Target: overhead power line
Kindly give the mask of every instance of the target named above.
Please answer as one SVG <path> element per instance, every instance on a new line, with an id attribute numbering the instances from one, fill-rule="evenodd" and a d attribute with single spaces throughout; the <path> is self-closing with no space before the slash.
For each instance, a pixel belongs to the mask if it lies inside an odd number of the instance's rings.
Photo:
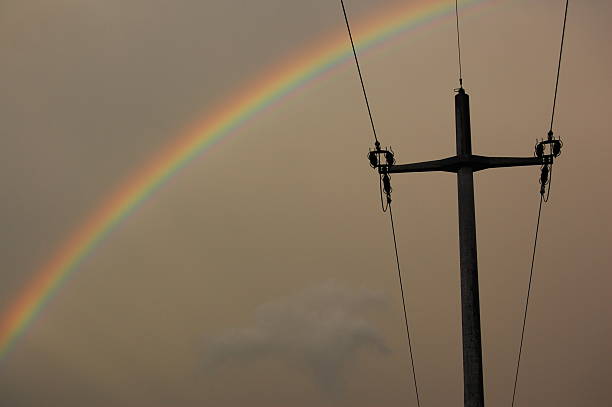
<path id="1" fill-rule="evenodd" d="M 341 0 L 341 4 L 346 25 L 352 49 L 356 66 L 358 73 L 363 93 L 364 98 L 368 113 L 374 138 L 377 143 L 378 140 L 373 118 L 373 117 L 368 99 L 363 77 L 359 63 L 354 42 L 350 27 L 349 21 L 346 10 L 343 0 Z"/>
<path id="2" fill-rule="evenodd" d="M 402 279 L 399 256 L 398 254 L 396 234 L 395 231 L 392 209 L 391 205 L 389 203 L 389 211 L 391 223 L 393 238 L 396 260 L 398 274 L 399 284 L 401 292 L 402 303 L 405 322 L 407 339 L 409 348 L 411 364 L 413 373 L 413 378 L 417 402 L 417 406 L 420 406 L 420 401 L 417 381 L 416 378 L 413 354 L 412 350 L 411 339 L 408 320 L 406 308 L 405 298 Z"/>
<path id="3" fill-rule="evenodd" d="M 415 390 L 417 406 L 420 407 L 420 401 L 415 369 L 411 338 L 407 314 L 405 296 L 403 285 L 395 230 L 393 214 L 392 215 L 390 192 L 391 192 L 390 179 L 387 174 L 379 174 L 381 197 L 381 203 L 385 212 L 388 209 L 390 217 L 394 246 L 395 256 L 398 274 L 398 280 L 400 288 L 407 339 L 409 350 L 413 379 Z M 377 136 L 372 113 L 368 99 L 363 76 L 360 66 L 350 26 L 349 20 L 343 0 L 340 0 L 345 21 L 360 82 L 375 142 L 375 148 L 378 153 L 390 153 L 390 157 L 387 155 L 387 162 L 393 163 L 393 156 L 392 152 L 388 152 L 380 149 L 380 143 Z M 387 198 L 387 206 L 385 209 L 382 194 L 384 188 Z"/>
<path id="4" fill-rule="evenodd" d="M 541 193 L 537 218 L 534 242 L 533 247 L 528 286 L 526 301 L 524 310 L 522 327 L 520 343 L 517 361 L 512 399 L 512 406 L 514 406 L 516 394 L 519 371 L 522 353 L 523 345 L 529 301 L 530 294 L 531 290 L 534 266 L 538 237 L 541 216 L 543 199 L 543 195 Z"/>
<path id="5" fill-rule="evenodd" d="M 462 70 L 461 53 L 460 38 L 459 21 L 458 4 L 458 0 L 455 0 L 456 27 L 457 41 L 458 56 L 459 76 L 459 80 L 460 88 L 462 88 L 463 83 Z"/>
<path id="6" fill-rule="evenodd" d="M 459 79 L 460 86 L 455 97 L 457 140 L 457 156 L 433 161 L 396 165 L 393 151 L 382 149 L 377 135 L 372 113 L 344 1 L 340 0 L 345 21 L 375 143 L 375 149 L 368 154 L 370 165 L 378 171 L 382 209 L 389 212 L 402 304 L 417 404 L 420 407 L 420 400 L 412 347 L 395 227 L 391 204 L 391 189 L 390 174 L 395 173 L 438 171 L 456 172 L 458 177 L 461 269 L 462 305 L 462 327 L 464 358 L 464 405 L 484 406 L 479 303 L 476 253 L 474 200 L 473 195 L 473 172 L 488 168 L 492 168 L 537 165 L 541 167 L 540 186 L 540 197 L 522 326 L 512 397 L 512 407 L 515 404 L 522 353 L 526 331 L 526 323 L 533 280 L 534 270 L 543 204 L 549 199 L 553 160 L 561 154 L 562 141 L 554 137 L 553 128 L 565 34 L 569 0 L 566 0 L 565 6 L 550 125 L 547 139 L 540 140 L 536 145 L 535 157 L 485 157 L 472 155 L 469 106 L 469 97 L 463 88 L 463 80 L 458 0 L 455 1 L 456 32 Z M 383 195 L 383 190 L 386 197 L 386 207 Z"/>
<path id="7" fill-rule="evenodd" d="M 558 87 L 562 58 L 564 42 L 564 38 L 565 34 L 567 17 L 569 0 L 566 0 L 564 15 L 563 26 L 562 30 L 560 50 L 559 55 L 554 93 L 553 104 L 551 117 L 550 130 L 552 133 L 556 104 Z"/>
<path id="8" fill-rule="evenodd" d="M 523 316 L 521 335 L 516 367 L 511 406 L 514 407 L 515 403 L 521 359 L 526 328 L 526 321 L 528 313 L 529 302 L 531 291 L 536 254 L 542 207 L 542 203 L 548 201 L 550 192 L 550 184 L 552 177 L 552 161 L 548 164 L 544 164 L 542 170 L 540 199 L 533 247 L 528 286 Z M 564 38 L 565 34 L 569 0 L 566 0 L 564 14 L 558 62 L 556 76 L 551 117 L 550 126 L 548 134 L 548 143 L 553 146 L 553 155 L 557 157 L 558 153 L 555 154 L 554 148 L 558 145 L 559 151 L 562 144 L 559 140 L 554 139 L 553 127 L 558 89 L 560 72 L 564 45 Z M 547 182 L 549 188 L 544 196 Z M 541 142 L 542 150 L 543 151 L 545 142 Z"/>

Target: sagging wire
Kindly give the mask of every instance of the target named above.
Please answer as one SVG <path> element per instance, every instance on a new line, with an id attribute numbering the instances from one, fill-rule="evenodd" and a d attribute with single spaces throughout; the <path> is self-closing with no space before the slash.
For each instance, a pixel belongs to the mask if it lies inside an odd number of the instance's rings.
<path id="1" fill-rule="evenodd" d="M 375 141 L 375 143 L 379 143 L 370 106 L 368 99 L 363 77 L 359 63 L 353 38 L 346 9 L 343 0 L 340 0 L 345 22 L 351 45 L 354 58 L 360 81 L 365 103 L 366 105 L 370 121 L 371 127 Z"/>
<path id="2" fill-rule="evenodd" d="M 536 143 L 535 156 L 543 158 L 543 164 L 541 168 L 540 183 L 540 198 L 533 249 L 530 270 L 528 287 L 525 304 L 523 319 L 521 336 L 516 368 L 511 406 L 514 407 L 516 396 L 520 365 L 525 333 L 527 315 L 531 290 L 538 237 L 542 208 L 542 203 L 548 202 L 550 195 L 550 190 L 552 178 L 552 172 L 554 159 L 560 155 L 563 144 L 560 138 L 555 138 L 553 128 L 560 73 L 566 27 L 569 0 L 566 0 L 564 14 L 560 48 L 556 76 L 550 126 L 546 139 Z"/>
<path id="3" fill-rule="evenodd" d="M 458 0 L 455 0 L 455 4 L 456 24 L 457 44 L 458 54 L 459 79 L 460 88 L 463 88 L 462 66 L 461 55 L 460 36 L 459 21 L 458 4 Z"/>
<path id="4" fill-rule="evenodd" d="M 552 154 L 556 157 L 560 154 L 561 147 L 560 140 L 555 140 L 553 129 L 558 89 L 564 44 L 564 39 L 566 30 L 566 26 L 568 11 L 569 0 L 566 0 L 565 5 L 559 53 L 556 76 L 550 124 L 548 135 L 548 142 L 553 143 L 558 142 L 553 145 L 553 150 Z M 550 185 L 552 178 L 552 158 L 551 161 L 548 165 L 549 169 L 545 163 L 542 169 L 541 183 L 542 185 L 541 194 L 543 194 L 542 189 L 544 189 L 546 184 L 548 185 L 544 202 L 548 202 L 550 191 Z M 543 175 L 546 167 L 546 171 L 550 173 L 550 178 L 547 173 L 546 175 L 549 181 L 542 184 L 542 180 L 545 176 Z M 556 153 L 555 152 L 554 148 L 557 148 Z"/>
<path id="5" fill-rule="evenodd" d="M 375 149 L 368 153 L 368 158 L 372 167 L 378 169 L 379 175 L 379 186 L 381 198 L 381 205 L 383 212 L 389 212 L 392 229 L 397 268 L 402 300 L 405 324 L 409 349 L 412 372 L 416 396 L 417 406 L 420 407 L 420 401 L 415 368 L 407 314 L 405 298 L 401 275 L 400 263 L 397 246 L 393 215 L 391 209 L 391 194 L 392 190 L 391 183 L 391 178 L 387 169 L 395 163 L 394 155 L 391 149 L 385 150 L 381 149 L 380 143 L 377 136 L 372 113 L 368 99 L 363 77 L 359 63 L 355 46 L 344 1 L 340 0 L 343 13 L 360 82 L 375 142 Z M 384 156 L 386 164 L 382 164 L 381 155 Z M 385 198 L 382 197 L 384 192 Z"/>
<path id="6" fill-rule="evenodd" d="M 411 364 L 413 375 L 413 381 L 414 385 L 417 404 L 420 407 L 420 400 L 418 386 L 416 377 L 414 361 L 411 340 L 409 325 L 406 308 L 405 296 L 403 288 L 402 276 L 400 267 L 400 263 L 397 246 L 397 242 L 394 224 L 393 214 L 391 205 L 391 201 L 389 199 L 388 206 L 392 230 L 398 275 L 399 285 L 401 290 L 401 294 L 407 339 L 409 350 Z"/>
<path id="7" fill-rule="evenodd" d="M 519 350 L 517 360 L 517 367 L 516 367 L 511 407 L 513 407 L 515 403 L 519 371 L 522 353 L 526 325 L 526 321 L 532 284 L 533 276 L 534 264 L 536 253 L 539 229 L 542 210 L 542 203 L 545 195 L 541 193 L 538 211 L 536 227 L 534 240 L 530 270 L 528 287 L 524 311 L 523 317 L 522 328 Z"/>

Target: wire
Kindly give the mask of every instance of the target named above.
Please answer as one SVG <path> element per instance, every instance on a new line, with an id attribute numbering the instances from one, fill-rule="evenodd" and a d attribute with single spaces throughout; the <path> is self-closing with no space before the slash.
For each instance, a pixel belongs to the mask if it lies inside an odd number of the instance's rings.
<path id="1" fill-rule="evenodd" d="M 515 375 L 514 386 L 511 406 L 514 407 L 517 386 L 522 350 L 523 346 L 526 323 L 527 314 L 528 310 L 532 281 L 536 252 L 538 237 L 541 215 L 542 207 L 543 199 L 544 201 L 543 195 L 540 195 L 540 200 L 537 219 L 533 250 L 530 271 L 528 287 L 526 301 L 524 311 L 522 329 L 519 350 Z"/>
<path id="2" fill-rule="evenodd" d="M 551 163 L 550 165 L 550 169 L 548 185 L 547 191 L 546 198 L 543 199 L 545 203 L 547 203 L 549 199 L 552 182 L 553 169 L 553 165 Z"/>
<path id="3" fill-rule="evenodd" d="M 459 75 L 459 79 L 460 87 L 462 88 L 463 79 L 462 76 L 461 50 L 460 45 L 460 38 L 459 23 L 458 4 L 458 0 L 455 1 L 456 21 L 457 45 L 458 51 L 458 55 Z"/>
<path id="4" fill-rule="evenodd" d="M 394 222 L 390 200 L 387 200 L 387 205 L 385 208 L 382 192 L 382 175 L 379 175 L 381 202 L 383 212 L 388 210 L 390 216 L 396 261 L 403 308 L 404 317 L 411 364 L 416 397 L 418 407 L 420 407 L 420 401 L 416 376 L 409 326 L 407 315 L 406 305 L 401 273 Z M 361 85 L 365 102 L 370 120 L 372 131 L 378 147 L 379 143 L 370 106 L 368 99 L 363 77 L 360 67 L 355 47 L 345 6 L 343 0 L 340 0 L 353 54 Z"/>
<path id="5" fill-rule="evenodd" d="M 363 77 L 360 67 L 352 35 L 350 27 L 349 21 L 346 10 L 343 0 L 340 0 L 348 33 L 350 40 L 353 53 L 359 77 L 363 93 L 364 98 L 368 113 L 374 137 L 376 142 L 378 142 L 378 140 L 373 118 L 373 117 L 368 99 Z"/>
<path id="6" fill-rule="evenodd" d="M 415 369 L 411 340 L 408 320 L 407 315 L 405 297 L 403 286 L 400 266 L 400 262 L 398 253 L 396 235 L 394 225 L 394 220 L 393 216 L 391 203 L 388 204 L 388 209 L 390 216 L 393 238 L 399 283 L 400 287 L 403 307 L 404 318 L 405 320 L 406 332 L 410 355 L 411 364 L 412 368 L 413 378 L 417 403 L 416 405 L 420 407 L 420 401 Z"/>
<path id="7" fill-rule="evenodd" d="M 379 186 L 380 196 L 381 208 L 383 212 L 386 212 L 388 209 L 389 205 L 388 202 L 386 207 L 385 205 L 385 200 L 383 197 L 383 193 L 382 176 L 383 175 L 379 174 Z"/>
<path id="8" fill-rule="evenodd" d="M 550 168 L 550 176 L 548 184 L 548 190 L 545 198 L 543 192 L 540 196 L 540 200 L 533 248 L 528 287 L 525 305 L 520 343 L 517 361 L 511 407 L 513 407 L 515 402 L 518 379 L 526 325 L 526 321 L 533 276 L 533 272 L 537 246 L 542 207 L 542 202 L 548 202 L 550 191 L 550 184 L 552 180 L 552 162 Z M 554 94 L 549 133 L 549 137 L 551 137 L 553 128 L 560 72 L 563 51 L 567 17 L 569 0 L 566 0 L 565 5 L 564 15 L 561 39 L 560 49 L 556 77 Z"/>
<path id="9" fill-rule="evenodd" d="M 558 63 L 556 78 L 553 105 L 552 110 L 550 127 L 550 131 L 552 131 L 553 127 L 557 95 L 558 87 L 562 57 L 564 41 L 565 32 L 569 0 L 566 0 L 564 16 L 562 32 L 560 49 Z"/>

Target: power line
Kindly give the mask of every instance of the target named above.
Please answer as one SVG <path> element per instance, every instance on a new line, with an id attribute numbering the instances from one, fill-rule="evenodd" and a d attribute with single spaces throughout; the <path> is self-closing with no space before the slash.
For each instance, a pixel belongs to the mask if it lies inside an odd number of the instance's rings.
<path id="1" fill-rule="evenodd" d="M 458 53 L 459 79 L 460 87 L 462 87 L 463 80 L 462 75 L 461 51 L 460 42 L 459 18 L 458 9 L 458 0 L 455 1 L 456 21 L 457 45 Z"/>
<path id="2" fill-rule="evenodd" d="M 535 235 L 532 256 L 529 279 L 526 301 L 524 311 L 522 329 L 520 344 L 515 375 L 514 386 L 513 391 L 512 402 L 511 406 L 514 406 L 519 372 L 521 358 L 524 338 L 529 301 L 531 289 L 534 266 L 538 237 L 541 215 L 543 199 L 543 194 L 541 194 L 538 212 Z"/>
<path id="3" fill-rule="evenodd" d="M 513 407 L 515 403 L 518 379 L 526 326 L 526 321 L 528 310 L 536 252 L 541 215 L 543 202 L 548 202 L 550 191 L 550 183 L 552 179 L 552 160 L 549 164 L 545 164 L 543 170 L 550 168 L 550 178 L 548 181 L 548 190 L 544 198 L 544 191 L 547 175 L 541 179 L 542 185 L 536 227 L 531 263 L 530 270 L 528 287 L 525 304 L 521 336 L 517 361 L 511 406 Z M 560 47 L 556 77 L 551 117 L 550 126 L 548 134 L 548 142 L 553 142 L 561 144 L 559 140 L 554 140 L 553 133 L 553 128 L 558 88 L 565 34 L 569 0 L 566 0 L 565 5 L 564 15 Z"/>
<path id="4" fill-rule="evenodd" d="M 414 361 L 411 342 L 411 339 L 407 315 L 406 306 L 401 273 L 400 264 L 398 253 L 394 221 L 391 204 L 390 202 L 388 205 L 392 230 L 393 238 L 399 282 L 401 293 L 403 308 L 406 330 L 407 339 L 408 343 L 414 383 L 417 403 L 417 406 L 420 406 L 420 401 L 418 387 L 416 377 Z"/>
<path id="5" fill-rule="evenodd" d="M 346 10 L 343 0 L 340 0 L 348 33 L 358 73 L 363 93 L 364 98 L 368 113 L 374 137 L 376 142 L 378 143 L 378 139 L 370 106 L 368 99 L 363 77 L 360 67 L 351 31 L 349 21 Z"/>
<path id="6" fill-rule="evenodd" d="M 569 0 L 566 0 L 564 16 L 562 32 L 560 49 L 558 63 L 556 78 L 555 88 L 554 95 L 553 104 L 551 117 L 550 130 L 552 133 L 555 111 L 557 95 L 559 80 L 563 49 L 566 24 L 568 10 L 568 6 Z"/>
<path id="7" fill-rule="evenodd" d="M 405 296 L 402 280 L 400 264 L 393 216 L 391 208 L 390 189 L 390 185 L 385 191 L 387 195 L 387 207 L 385 208 L 382 195 L 383 187 L 383 175 L 379 173 L 380 180 L 381 203 L 384 211 L 388 209 L 390 217 L 394 246 L 396 262 L 398 273 L 398 279 L 400 287 L 407 338 L 409 349 L 410 358 L 416 397 L 418 407 L 420 407 L 420 401 L 417 382 L 411 340 L 409 325 L 407 315 Z M 359 77 L 368 114 L 370 120 L 371 126 L 375 141 L 375 146 L 380 153 L 380 146 L 375 127 L 373 117 L 368 99 L 363 77 L 360 67 L 346 9 L 343 0 L 340 0 L 345 21 L 352 49 L 355 62 Z M 386 173 L 386 183 L 390 181 Z"/>

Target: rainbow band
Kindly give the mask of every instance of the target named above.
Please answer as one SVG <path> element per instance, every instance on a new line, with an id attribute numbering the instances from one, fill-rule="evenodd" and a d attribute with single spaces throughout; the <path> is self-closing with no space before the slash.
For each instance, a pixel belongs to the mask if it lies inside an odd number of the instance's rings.
<path id="1" fill-rule="evenodd" d="M 301 52 L 298 57 L 291 58 L 277 69 L 272 70 L 232 97 L 184 135 L 179 137 L 128 179 L 55 253 L 51 260 L 41 268 L 0 318 L 0 361 L 4 358 L 17 340 L 40 312 L 63 282 L 109 233 L 159 187 L 186 165 L 209 147 L 258 114 L 295 90 L 352 57 L 346 33 L 342 31 L 316 45 Z M 423 0 L 419 4 L 390 8 L 360 24 L 355 24 L 356 46 L 362 50 L 380 43 L 399 34 L 427 24 L 454 12 L 454 1 L 444 0 Z M 483 0 L 462 0 L 462 6 L 472 5 L 483 2 Z"/>

